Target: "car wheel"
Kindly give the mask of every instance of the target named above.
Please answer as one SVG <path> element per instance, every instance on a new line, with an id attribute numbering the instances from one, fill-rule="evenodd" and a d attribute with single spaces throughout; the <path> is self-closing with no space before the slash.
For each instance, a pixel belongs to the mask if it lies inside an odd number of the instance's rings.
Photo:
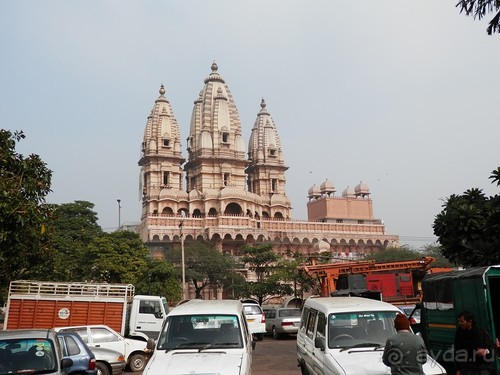
<path id="1" fill-rule="evenodd" d="M 304 375 L 309 375 L 309 373 L 306 366 L 304 362 L 302 361 L 300 364 L 301 374 Z"/>
<path id="2" fill-rule="evenodd" d="M 263 333 L 259 333 L 254 335 L 255 336 L 255 340 L 258 341 L 262 341 L 264 337 L 264 334 Z"/>
<path id="3" fill-rule="evenodd" d="M 96 365 L 97 375 L 110 375 L 110 371 L 108 367 L 105 363 L 101 362 L 96 362 Z"/>
<path id="4" fill-rule="evenodd" d="M 280 335 L 276 330 L 276 328 L 277 327 L 273 326 L 272 331 L 272 335 L 273 339 L 279 339 Z"/>
<path id="5" fill-rule="evenodd" d="M 146 364 L 146 359 L 144 354 L 136 353 L 138 354 L 134 354 L 129 357 L 129 366 L 131 371 L 134 372 L 141 372 L 143 371 Z"/>

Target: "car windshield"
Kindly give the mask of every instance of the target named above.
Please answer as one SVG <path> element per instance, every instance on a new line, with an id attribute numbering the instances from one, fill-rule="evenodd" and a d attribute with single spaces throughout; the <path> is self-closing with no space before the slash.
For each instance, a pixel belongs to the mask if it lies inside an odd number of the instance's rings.
<path id="1" fill-rule="evenodd" d="M 182 315 L 168 317 L 158 341 L 157 350 L 188 349 L 234 348 L 242 348 L 243 344 L 239 322 L 237 316 L 233 315 Z"/>
<path id="2" fill-rule="evenodd" d="M 328 318 L 328 348 L 342 348 L 361 347 L 370 345 L 377 346 L 384 346 L 388 337 L 397 333 L 394 327 L 394 319 L 397 313 L 393 311 L 383 311 L 379 312 L 364 312 L 338 313 L 330 314 Z"/>
<path id="3" fill-rule="evenodd" d="M 18 339 L 0 339 L 0 374 L 24 373 L 25 374 L 40 374 L 53 372 L 57 371 L 57 362 L 55 359 L 55 353 L 53 341 L 46 338 L 32 338 Z"/>

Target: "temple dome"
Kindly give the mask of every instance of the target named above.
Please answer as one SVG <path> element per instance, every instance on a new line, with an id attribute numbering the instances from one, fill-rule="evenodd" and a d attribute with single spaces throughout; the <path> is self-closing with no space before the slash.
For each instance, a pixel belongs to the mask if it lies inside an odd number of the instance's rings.
<path id="1" fill-rule="evenodd" d="M 347 188 L 343 190 L 342 195 L 342 197 L 347 198 L 347 197 L 351 197 L 351 198 L 355 197 L 355 190 L 351 187 L 348 186 Z"/>
<path id="2" fill-rule="evenodd" d="M 220 190 L 218 197 L 222 199 L 223 198 L 232 198 L 247 199 L 247 195 L 246 191 L 235 186 L 226 186 L 226 187 Z"/>
<path id="3" fill-rule="evenodd" d="M 356 196 L 363 196 L 368 195 L 370 194 L 369 190 L 368 185 L 367 185 L 361 181 L 355 188 L 355 192 Z"/>
<path id="4" fill-rule="evenodd" d="M 327 179 L 320 185 L 320 188 L 321 194 L 325 194 L 330 195 L 330 194 L 335 192 L 336 191 L 335 187 L 333 183 Z"/>
<path id="5" fill-rule="evenodd" d="M 315 184 L 308 190 L 308 197 L 311 198 L 319 197 L 321 194 L 320 188 Z"/>
<path id="6" fill-rule="evenodd" d="M 272 206 L 277 205 L 290 206 L 291 202 L 290 201 L 286 196 L 279 194 L 273 194 L 271 197 L 270 202 Z"/>
<path id="7" fill-rule="evenodd" d="M 189 201 L 198 200 L 202 199 L 202 193 L 196 189 L 192 189 L 189 193 Z"/>

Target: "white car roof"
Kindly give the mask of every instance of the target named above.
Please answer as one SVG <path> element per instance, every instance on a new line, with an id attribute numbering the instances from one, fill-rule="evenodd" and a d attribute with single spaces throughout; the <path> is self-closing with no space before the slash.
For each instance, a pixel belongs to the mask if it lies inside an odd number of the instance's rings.
<path id="1" fill-rule="evenodd" d="M 174 308 L 169 314 L 169 316 L 184 315 L 214 314 L 221 314 L 240 315 L 242 312 L 242 305 L 239 301 L 233 300 L 203 300 L 195 299 L 184 303 Z"/>
<path id="2" fill-rule="evenodd" d="M 360 297 L 321 297 L 319 298 L 308 298 L 305 302 L 304 307 L 311 307 L 319 310 L 324 311 L 328 314 L 334 312 L 338 313 L 345 312 L 361 312 L 384 311 L 401 311 L 396 307 L 386 302 Z"/>

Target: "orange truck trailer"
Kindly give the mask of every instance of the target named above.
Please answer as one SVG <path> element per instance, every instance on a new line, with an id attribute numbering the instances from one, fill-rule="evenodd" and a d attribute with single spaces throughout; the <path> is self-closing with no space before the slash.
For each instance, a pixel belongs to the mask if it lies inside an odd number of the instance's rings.
<path id="1" fill-rule="evenodd" d="M 19 280 L 10 282 L 4 325 L 4 329 L 14 329 L 47 328 L 83 325 L 100 324 L 107 325 L 124 336 L 145 338 L 150 337 L 156 339 L 161 329 L 162 324 L 168 312 L 168 306 L 165 298 L 157 296 L 135 295 L 135 287 L 131 284 L 83 283 L 75 283 Z"/>

